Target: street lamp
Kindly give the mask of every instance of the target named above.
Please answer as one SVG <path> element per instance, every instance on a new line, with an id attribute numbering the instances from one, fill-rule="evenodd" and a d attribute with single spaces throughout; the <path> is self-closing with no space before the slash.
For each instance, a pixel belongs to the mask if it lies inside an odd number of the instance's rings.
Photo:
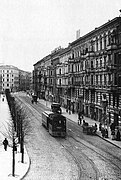
<path id="1" fill-rule="evenodd" d="M 102 102 L 103 112 L 103 121 L 104 125 L 107 124 L 107 109 L 108 101 L 106 95 L 107 94 L 103 94 L 102 98 Z"/>

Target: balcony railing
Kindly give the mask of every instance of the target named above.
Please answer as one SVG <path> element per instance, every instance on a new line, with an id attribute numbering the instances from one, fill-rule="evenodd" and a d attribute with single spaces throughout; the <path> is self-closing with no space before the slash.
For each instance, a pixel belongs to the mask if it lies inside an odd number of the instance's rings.
<path id="1" fill-rule="evenodd" d="M 115 44 L 111 44 L 107 46 L 107 50 L 113 50 L 117 49 L 117 45 Z"/>

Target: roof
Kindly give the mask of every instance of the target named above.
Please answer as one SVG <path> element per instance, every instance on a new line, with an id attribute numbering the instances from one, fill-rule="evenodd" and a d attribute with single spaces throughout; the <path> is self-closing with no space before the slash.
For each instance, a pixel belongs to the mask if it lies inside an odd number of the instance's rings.
<path id="1" fill-rule="evenodd" d="M 70 43 L 70 46 L 74 45 L 79 42 L 85 38 L 89 37 L 102 29 L 106 27 L 110 27 L 108 26 L 113 23 L 118 22 L 118 20 L 121 20 L 121 17 L 117 17 L 115 18 L 111 20 L 110 20 L 104 24 L 96 28 L 83 36 Z"/>

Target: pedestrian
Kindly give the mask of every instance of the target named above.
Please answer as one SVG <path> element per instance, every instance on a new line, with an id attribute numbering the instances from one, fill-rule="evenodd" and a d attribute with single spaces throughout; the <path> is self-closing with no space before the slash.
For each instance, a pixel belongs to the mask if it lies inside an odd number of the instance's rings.
<path id="1" fill-rule="evenodd" d="M 78 115 L 78 125 L 81 125 L 82 118 L 81 117 L 81 112 L 79 112 Z"/>
<path id="2" fill-rule="evenodd" d="M 82 117 L 78 118 L 78 125 L 81 125 L 82 119 L 80 118 Z"/>
<path id="3" fill-rule="evenodd" d="M 101 128 L 102 137 L 104 138 L 105 136 L 105 128 Z"/>
<path id="4" fill-rule="evenodd" d="M 108 131 L 106 127 L 105 132 L 105 138 L 108 138 Z"/>
<path id="5" fill-rule="evenodd" d="M 32 104 L 34 103 L 33 99 L 31 100 Z"/>
<path id="6" fill-rule="evenodd" d="M 84 126 L 86 122 L 84 121 L 86 120 L 83 120 L 83 124 Z"/>
<path id="7" fill-rule="evenodd" d="M 7 151 L 8 141 L 6 137 L 3 142 L 4 147 L 5 151 Z"/>
<path id="8" fill-rule="evenodd" d="M 94 128 L 95 126 L 95 133 L 97 130 L 97 125 L 96 122 Z"/>
<path id="9" fill-rule="evenodd" d="M 100 123 L 99 126 L 99 131 L 101 131 L 102 125 L 102 123 Z"/>
<path id="10" fill-rule="evenodd" d="M 120 133 L 119 128 L 116 135 L 116 140 L 119 141 L 120 141 Z"/>
<path id="11" fill-rule="evenodd" d="M 97 124 L 95 122 L 95 127 L 97 130 Z"/>

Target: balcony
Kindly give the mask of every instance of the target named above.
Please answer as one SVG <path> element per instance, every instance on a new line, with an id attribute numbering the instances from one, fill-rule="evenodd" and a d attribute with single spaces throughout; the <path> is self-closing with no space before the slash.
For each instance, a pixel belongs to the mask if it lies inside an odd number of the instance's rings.
<path id="1" fill-rule="evenodd" d="M 86 68 L 85 71 L 86 74 L 89 74 L 90 72 L 90 68 Z"/>
<path id="2" fill-rule="evenodd" d="M 117 86 L 113 85 L 112 84 L 109 88 L 109 91 L 114 92 L 118 91 L 118 90 Z"/>
<path id="3" fill-rule="evenodd" d="M 116 70 L 116 67 L 112 64 L 110 64 L 106 66 L 106 71 L 110 72 L 114 72 L 112 71 Z"/>
<path id="4" fill-rule="evenodd" d="M 85 56 L 86 58 L 89 57 L 94 57 L 95 55 L 96 54 L 92 51 L 88 51 L 90 52 L 87 52 Z"/>
<path id="5" fill-rule="evenodd" d="M 91 85 L 89 85 L 89 89 L 93 91 L 95 90 L 95 85 L 93 84 Z"/>
<path id="6" fill-rule="evenodd" d="M 68 63 L 74 63 L 75 61 L 73 57 L 69 57 L 68 59 Z"/>
<path id="7" fill-rule="evenodd" d="M 107 46 L 107 51 L 112 50 L 113 50 L 117 49 L 117 45 L 115 44 L 111 44 Z"/>

